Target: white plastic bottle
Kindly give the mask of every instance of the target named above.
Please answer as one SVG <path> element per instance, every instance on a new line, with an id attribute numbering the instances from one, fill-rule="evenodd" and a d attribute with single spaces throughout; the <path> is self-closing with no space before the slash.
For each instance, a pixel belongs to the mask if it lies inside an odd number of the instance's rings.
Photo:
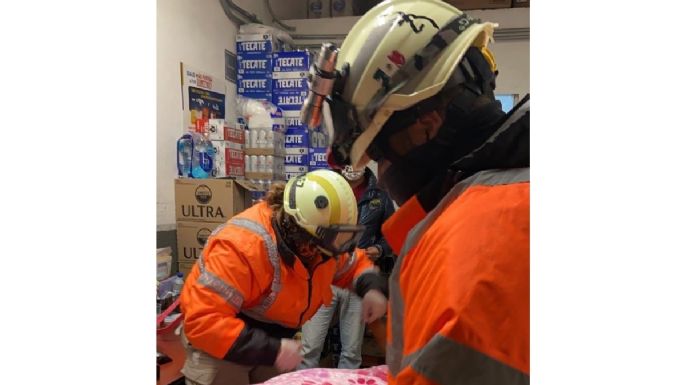
<path id="1" fill-rule="evenodd" d="M 274 158 L 272 155 L 268 155 L 265 159 L 265 172 L 268 173 L 273 173 L 274 171 Z"/>
<path id="2" fill-rule="evenodd" d="M 180 295 L 184 283 L 183 276 L 183 272 L 178 272 L 174 278 L 173 283 L 172 289 L 173 297 L 176 298 Z"/>
<path id="3" fill-rule="evenodd" d="M 259 172 L 258 167 L 258 156 L 256 155 L 251 155 L 250 158 L 250 165 L 249 167 L 252 173 L 253 172 L 254 173 Z"/>
<path id="4" fill-rule="evenodd" d="M 244 158 L 244 162 L 245 172 L 252 172 L 250 166 L 250 157 L 249 155 L 245 155 Z"/>
<path id="5" fill-rule="evenodd" d="M 258 131 L 258 135 L 257 146 L 260 148 L 266 148 L 266 137 L 267 133 L 266 132 L 267 130 L 263 128 L 260 128 Z"/>
<path id="6" fill-rule="evenodd" d="M 259 129 L 255 128 L 250 130 L 250 148 L 258 148 L 258 136 Z"/>
<path id="7" fill-rule="evenodd" d="M 258 160 L 258 165 L 257 163 L 258 168 L 258 172 L 262 173 L 266 172 L 266 157 L 263 155 L 259 155 Z"/>
<path id="8" fill-rule="evenodd" d="M 274 133 L 272 130 L 268 130 L 268 128 L 265 133 L 265 148 L 274 148 Z"/>

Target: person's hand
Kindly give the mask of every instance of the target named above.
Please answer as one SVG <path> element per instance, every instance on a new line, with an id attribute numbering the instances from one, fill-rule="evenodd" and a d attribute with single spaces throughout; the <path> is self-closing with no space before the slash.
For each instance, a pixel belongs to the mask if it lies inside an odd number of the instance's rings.
<path id="1" fill-rule="evenodd" d="M 281 344 L 274 366 L 281 372 L 287 372 L 296 368 L 303 358 L 300 352 L 302 344 L 292 339 L 285 339 L 285 338 L 281 340 Z"/>
<path id="2" fill-rule="evenodd" d="M 387 307 L 387 300 L 383 294 L 379 291 L 375 289 L 371 289 L 364 296 L 362 300 L 362 316 L 365 323 L 370 323 L 376 320 L 385 314 Z"/>
<path id="3" fill-rule="evenodd" d="M 381 249 L 377 246 L 371 246 L 367 248 L 366 247 L 365 251 L 370 260 L 374 261 L 375 262 L 381 254 Z"/>

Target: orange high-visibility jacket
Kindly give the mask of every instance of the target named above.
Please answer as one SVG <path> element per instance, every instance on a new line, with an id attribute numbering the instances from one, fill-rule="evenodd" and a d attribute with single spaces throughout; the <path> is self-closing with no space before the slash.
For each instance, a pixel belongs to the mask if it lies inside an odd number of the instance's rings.
<path id="1" fill-rule="evenodd" d="M 199 260 L 192 269 L 185 283 L 181 296 L 181 305 L 184 316 L 184 333 L 192 346 L 214 357 L 248 365 L 273 365 L 280 346 L 280 338 L 292 338 L 298 328 L 313 316 L 322 304 L 330 304 L 332 297 L 331 284 L 348 288 L 354 287 L 360 295 L 371 289 L 381 289 L 382 281 L 364 251 L 358 249 L 352 254 L 345 254 L 336 259 L 322 257 L 311 275 L 297 257 L 290 266 L 279 254 L 276 235 L 271 222 L 272 211 L 264 201 L 231 218 L 209 237 Z"/>
<path id="2" fill-rule="evenodd" d="M 383 226 L 383 233 L 398 257 L 389 282 L 388 340 L 386 354 L 389 371 L 389 385 L 529 384 L 530 367 L 529 350 L 530 272 L 529 153 L 529 99 L 527 95 L 508 115 L 492 135 L 481 146 L 451 165 L 451 169 L 464 175 L 440 201 L 427 189 L 407 201 Z"/>
<path id="3" fill-rule="evenodd" d="M 426 215 L 415 197 L 405 203 L 383 228 L 392 247 L 398 246 L 402 234 L 406 235 L 389 283 L 390 295 L 387 359 L 389 367 L 389 384 L 523 384 L 529 381 L 529 168 L 480 172 L 458 183 L 436 208 Z"/>

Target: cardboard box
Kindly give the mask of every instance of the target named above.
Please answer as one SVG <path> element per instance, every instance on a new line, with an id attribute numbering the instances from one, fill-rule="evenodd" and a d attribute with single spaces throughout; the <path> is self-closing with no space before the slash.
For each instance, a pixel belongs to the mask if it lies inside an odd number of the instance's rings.
<path id="1" fill-rule="evenodd" d="M 278 173 L 276 172 L 270 173 L 250 172 L 246 172 L 246 178 L 250 180 L 254 180 L 283 181 L 287 181 L 285 173 Z"/>
<path id="2" fill-rule="evenodd" d="M 311 166 L 310 164 L 309 171 L 309 172 L 322 169 L 331 170 L 331 168 L 329 165 Z"/>
<path id="3" fill-rule="evenodd" d="M 272 94 L 272 103 L 279 107 L 284 111 L 296 111 L 299 113 L 306 98 L 308 92 L 299 92 L 295 93 L 286 93 Z"/>
<path id="4" fill-rule="evenodd" d="M 244 161 L 245 153 L 241 145 L 230 141 L 210 141 L 215 150 L 215 159 L 212 172 L 212 177 L 218 178 L 225 177 L 244 177 L 245 164 Z"/>
<path id="5" fill-rule="evenodd" d="M 285 167 L 285 172 L 286 174 L 291 173 L 298 173 L 300 174 L 307 173 L 309 168 L 308 165 L 290 165 L 286 164 Z"/>
<path id="6" fill-rule="evenodd" d="M 294 154 L 286 155 L 285 158 L 285 165 L 287 171 L 289 166 L 309 166 L 309 155 L 308 153 L 304 153 L 302 154 L 298 154 L 292 155 Z"/>
<path id="7" fill-rule="evenodd" d="M 309 147 L 289 147 L 285 149 L 286 156 L 289 155 L 298 155 L 309 154 Z"/>
<path id="8" fill-rule="evenodd" d="M 226 165 L 225 160 L 221 160 L 219 159 L 214 162 L 211 173 L 210 172 L 211 178 L 219 178 L 226 177 L 227 175 Z"/>
<path id="9" fill-rule="evenodd" d="M 237 56 L 237 74 L 254 74 L 263 75 L 273 73 L 273 59 L 271 54 L 242 54 Z"/>
<path id="10" fill-rule="evenodd" d="M 310 131 L 306 129 L 299 128 L 295 129 L 290 127 L 286 132 L 285 139 L 285 148 L 293 147 L 298 148 L 307 147 L 310 145 L 310 141 L 309 137 Z"/>
<path id="11" fill-rule="evenodd" d="M 513 0 L 513 2 L 512 7 L 517 8 L 521 7 L 528 8 L 530 7 L 530 1 L 528 0 Z"/>
<path id="12" fill-rule="evenodd" d="M 175 182 L 176 221 L 214 222 L 223 223 L 236 214 L 250 206 L 249 192 L 257 188 L 248 181 L 225 179 L 200 179 L 178 178 Z"/>
<path id="13" fill-rule="evenodd" d="M 209 119 L 208 121 L 207 130 L 208 136 L 210 140 L 225 140 L 225 133 L 224 131 L 226 127 L 224 119 Z"/>
<path id="14" fill-rule="evenodd" d="M 491 9 L 506 8 L 512 8 L 512 0 L 444 0 L 448 3 L 461 10 Z"/>
<path id="15" fill-rule="evenodd" d="M 280 51 L 273 54 L 272 63 L 273 72 L 308 72 L 310 68 L 310 55 L 309 51 Z"/>
<path id="16" fill-rule="evenodd" d="M 299 77 L 300 73 L 292 73 L 299 76 L 277 77 L 276 75 L 281 74 L 292 74 L 290 73 L 274 73 L 274 76 L 272 80 L 272 91 L 274 95 L 287 94 L 303 94 L 306 96 L 309 90 L 306 77 Z"/>
<path id="17" fill-rule="evenodd" d="M 237 93 L 244 96 L 257 99 L 272 98 L 272 86 L 271 73 L 267 74 L 237 74 L 238 81 L 237 88 Z"/>
<path id="18" fill-rule="evenodd" d="M 208 136 L 211 141 L 228 141 L 227 146 L 236 149 L 243 149 L 245 142 L 245 133 L 243 129 L 230 127 L 224 119 L 210 119 L 208 126 Z"/>
<path id="19" fill-rule="evenodd" d="M 236 36 L 236 52 L 238 55 L 247 54 L 270 54 L 276 51 L 281 51 L 284 47 L 284 43 L 271 33 L 262 33 L 252 34 L 238 33 Z"/>
<path id="20" fill-rule="evenodd" d="M 300 115 L 300 111 L 288 111 L 284 113 L 285 124 L 288 129 L 292 128 L 293 129 L 305 129 L 308 127 L 301 120 Z"/>
<path id="21" fill-rule="evenodd" d="M 307 172 L 308 171 L 303 172 L 299 172 L 299 171 L 297 172 L 286 172 L 285 175 L 285 180 L 287 181 L 293 178 L 301 175 Z"/>
<path id="22" fill-rule="evenodd" d="M 327 156 L 327 148 L 309 148 L 309 161 L 310 171 L 312 167 L 320 167 L 318 166 L 328 167 Z"/>
<path id="23" fill-rule="evenodd" d="M 179 252 L 178 262 L 195 262 L 200 256 L 207 239 L 214 230 L 226 222 L 207 222 L 179 221 L 177 224 L 177 244 Z"/>

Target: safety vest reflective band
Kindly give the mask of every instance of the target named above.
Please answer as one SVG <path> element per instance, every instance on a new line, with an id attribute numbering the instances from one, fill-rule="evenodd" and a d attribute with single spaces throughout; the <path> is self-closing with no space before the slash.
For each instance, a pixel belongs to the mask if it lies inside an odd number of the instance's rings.
<path id="1" fill-rule="evenodd" d="M 257 305 L 248 309 L 244 309 L 242 312 L 251 317 L 257 319 L 266 312 L 273 303 L 281 289 L 281 277 L 280 262 L 276 245 L 272 237 L 260 223 L 244 218 L 236 218 L 229 221 L 229 224 L 246 229 L 256 234 L 261 237 L 265 244 L 270 262 L 274 270 L 270 293 Z"/>
<path id="2" fill-rule="evenodd" d="M 455 383 L 455 378 L 464 377 L 471 373 L 470 381 L 474 376 L 487 383 L 529 383 L 529 376 L 484 354 L 438 334 L 421 348 L 409 355 L 403 357 L 404 343 L 404 301 L 400 287 L 399 277 L 405 258 L 435 221 L 460 195 L 472 186 L 493 186 L 520 183 L 529 181 L 529 168 L 503 170 L 489 170 L 480 172 L 456 184 L 452 189 L 430 213 L 409 232 L 397 260 L 389 281 L 390 297 L 391 338 L 386 349 L 386 357 L 390 372 L 395 377 L 409 365 L 414 371 L 439 384 Z M 445 355 L 441 358 L 451 364 L 438 366 L 435 365 L 434 350 Z M 484 372 L 482 368 L 493 368 L 492 372 Z M 455 366 L 454 359 L 461 360 Z M 473 366 L 469 373 L 468 366 Z"/>
<path id="3" fill-rule="evenodd" d="M 218 294 L 230 305 L 237 311 L 240 311 L 244 299 L 240 292 L 232 286 L 228 284 L 214 274 L 206 270 L 203 259 L 203 254 L 201 254 L 198 262 L 200 271 L 200 274 L 198 278 L 198 283 L 212 290 Z"/>
<path id="4" fill-rule="evenodd" d="M 521 384 L 529 384 L 529 376 L 488 356 L 469 347 L 437 334 L 420 350 L 406 356 L 402 359 L 402 367 L 410 366 L 418 373 L 437 384 L 466 384 L 473 383 L 473 378 L 483 379 L 487 376 L 485 383 L 514 385 Z M 445 362 L 445 365 L 437 366 L 434 362 Z"/>

